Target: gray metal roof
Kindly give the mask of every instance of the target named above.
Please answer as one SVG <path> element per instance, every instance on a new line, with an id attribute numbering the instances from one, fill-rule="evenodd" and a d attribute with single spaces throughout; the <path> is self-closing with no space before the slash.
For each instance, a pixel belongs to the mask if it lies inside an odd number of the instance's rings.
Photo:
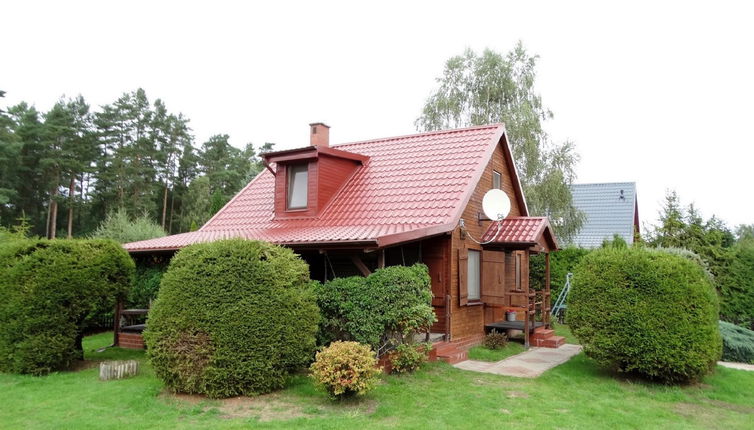
<path id="1" fill-rule="evenodd" d="M 571 188 L 574 206 L 585 213 L 586 218 L 582 228 L 571 240 L 571 244 L 585 248 L 592 248 L 599 247 L 605 239 L 612 239 L 616 233 L 624 238 L 628 244 L 633 243 L 634 235 L 634 219 L 637 205 L 636 186 L 635 182 L 573 184 Z"/>

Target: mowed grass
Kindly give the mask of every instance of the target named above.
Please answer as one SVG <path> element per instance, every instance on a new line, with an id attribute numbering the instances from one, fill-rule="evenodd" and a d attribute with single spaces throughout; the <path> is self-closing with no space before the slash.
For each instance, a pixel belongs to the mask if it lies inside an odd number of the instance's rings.
<path id="1" fill-rule="evenodd" d="M 284 391 L 254 399 L 235 399 L 223 402 L 198 399 L 186 400 L 167 395 L 144 359 L 144 353 L 111 349 L 104 353 L 89 352 L 112 341 L 109 333 L 86 338 L 87 358 L 91 360 L 135 358 L 142 361 L 142 372 L 132 379 L 104 382 L 97 380 L 97 368 L 38 377 L 0 374 L 0 428 L 48 429 L 151 428 L 314 428 L 333 429 L 372 428 L 463 428 L 570 429 L 598 428 L 625 429 L 705 429 L 710 428 L 751 429 L 754 412 L 754 373 L 720 367 L 700 384 L 687 387 L 668 387 L 617 377 L 599 370 L 582 354 L 534 379 L 521 379 L 462 371 L 443 363 L 430 363 L 413 375 L 383 377 L 382 383 L 367 397 L 353 401 L 331 403 L 304 375 L 294 376 Z"/>

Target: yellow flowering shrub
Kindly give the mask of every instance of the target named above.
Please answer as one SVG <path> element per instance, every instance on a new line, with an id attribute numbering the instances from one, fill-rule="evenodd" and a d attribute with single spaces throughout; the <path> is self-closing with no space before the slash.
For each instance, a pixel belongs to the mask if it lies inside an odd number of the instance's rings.
<path id="1" fill-rule="evenodd" d="M 377 367 L 376 355 L 368 345 L 364 345 L 357 342 L 343 341 L 336 341 L 316 354 L 315 362 L 310 367 L 312 377 L 317 384 L 325 389 L 331 398 L 339 398 L 354 395 L 362 395 L 374 388 L 378 380 L 378 375 L 382 372 Z"/>

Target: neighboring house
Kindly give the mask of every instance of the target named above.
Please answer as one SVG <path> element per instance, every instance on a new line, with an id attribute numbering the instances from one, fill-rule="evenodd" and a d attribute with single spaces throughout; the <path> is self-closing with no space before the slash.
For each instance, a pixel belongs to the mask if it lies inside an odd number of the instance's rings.
<path id="1" fill-rule="evenodd" d="M 636 235 L 640 233 L 637 195 L 635 182 L 610 183 L 573 184 L 571 188 L 574 206 L 585 214 L 586 218 L 581 229 L 572 239 L 571 244 L 585 248 L 595 248 L 601 246 L 605 239 L 612 240 L 615 234 L 622 237 L 628 244 L 632 244 Z"/>
<path id="2" fill-rule="evenodd" d="M 506 137 L 504 126 L 500 124 L 434 132 L 329 146 L 329 126 L 311 123 L 311 146 L 263 154 L 266 169 L 257 176 L 198 231 L 126 244 L 125 248 L 135 257 L 170 254 L 189 244 L 237 237 L 262 240 L 290 247 L 309 263 L 312 278 L 324 281 L 338 277 L 368 274 L 381 267 L 422 262 L 429 267 L 434 297 L 432 303 L 438 320 L 431 330 L 457 345 L 468 346 L 482 341 L 486 328 L 524 328 L 524 321 L 503 324 L 504 310 L 518 309 L 518 319 L 528 321 L 534 314 L 545 315 L 545 320 L 528 326 L 549 326 L 549 292 L 529 293 L 529 253 L 548 253 L 558 248 L 547 218 L 530 217 Z M 481 204 L 483 195 L 493 187 L 503 189 L 510 199 L 512 208 L 508 217 L 499 224 L 483 218 Z M 543 327 L 535 332 L 531 342 L 538 345 L 558 346 L 563 340 L 551 339 L 551 332 Z M 475 241 L 490 242 L 483 246 Z"/>

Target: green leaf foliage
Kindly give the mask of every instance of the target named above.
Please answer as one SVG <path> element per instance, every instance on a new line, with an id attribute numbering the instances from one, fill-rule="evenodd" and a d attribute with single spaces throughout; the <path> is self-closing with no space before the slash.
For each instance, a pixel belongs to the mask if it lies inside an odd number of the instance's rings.
<path id="1" fill-rule="evenodd" d="M 133 218 L 129 217 L 125 210 L 121 209 L 109 214 L 91 236 L 93 238 L 100 238 L 111 239 L 121 243 L 127 243 L 166 236 L 165 230 L 147 216 L 141 216 Z"/>
<path id="2" fill-rule="evenodd" d="M 0 243 L 0 306 L 0 371 L 40 375 L 69 367 L 74 360 L 82 358 L 81 339 L 91 316 L 103 310 L 113 310 L 117 297 L 125 295 L 131 284 L 135 265 L 125 251 L 115 242 L 103 240 L 73 240 L 59 241 L 37 240 L 15 240 Z"/>
<path id="3" fill-rule="evenodd" d="M 167 269 L 166 264 L 161 263 L 150 264 L 146 262 L 140 261 L 136 263 L 136 270 L 134 284 L 128 294 L 127 301 L 129 307 L 138 308 L 148 308 L 151 302 L 157 297 L 162 277 Z"/>
<path id="4" fill-rule="evenodd" d="M 572 246 L 559 250 L 550 254 L 551 297 L 553 302 L 558 296 L 565 284 L 567 273 L 572 272 L 584 256 L 589 254 L 590 250 Z M 530 256 L 530 284 L 532 288 L 539 290 L 544 289 L 545 263 L 545 254 L 538 254 Z"/>
<path id="5" fill-rule="evenodd" d="M 144 335 L 150 359 L 156 374 L 169 388 L 178 392 L 203 394 L 215 398 L 266 393 L 282 387 L 289 373 L 307 364 L 313 358 L 319 314 L 314 297 L 310 288 L 308 265 L 289 249 L 262 242 L 236 239 L 194 245 L 184 248 L 175 255 L 162 279 L 159 293 L 149 315 Z"/>
<path id="6" fill-rule="evenodd" d="M 606 248 L 593 251 L 582 259 L 574 273 L 573 288 L 569 297 L 568 320 L 571 328 L 584 347 L 585 353 L 603 366 L 615 371 L 635 373 L 649 379 L 670 383 L 683 383 L 697 380 L 709 372 L 721 355 L 721 342 L 718 326 L 718 302 L 712 284 L 702 268 L 687 258 L 660 251 L 637 248 Z"/>
<path id="7" fill-rule="evenodd" d="M 415 122 L 418 129 L 428 131 L 496 123 L 505 123 L 506 134 L 516 165 L 520 181 L 526 195 L 529 209 L 532 214 L 549 216 L 559 239 L 569 239 L 579 230 L 584 221 L 584 214 L 573 206 L 570 185 L 576 177 L 575 170 L 579 157 L 572 142 L 554 143 L 543 127 L 544 122 L 554 116 L 544 105 L 540 96 L 535 90 L 537 56 L 528 54 L 521 41 L 506 54 L 486 49 L 480 54 L 468 48 L 462 55 L 454 56 L 447 60 L 442 76 L 437 79 L 438 86 L 426 100 L 421 116 Z"/>
<path id="8" fill-rule="evenodd" d="M 721 336 L 723 341 L 723 350 L 722 359 L 725 361 L 747 363 L 754 364 L 754 331 L 749 330 L 724 321 L 719 322 Z"/>
<path id="9" fill-rule="evenodd" d="M 721 319 L 754 330 L 754 241 L 742 241 L 730 250 L 727 262 L 717 279 L 721 300 Z"/>
<path id="10" fill-rule="evenodd" d="M 326 344 L 335 340 L 355 341 L 370 345 L 381 355 L 396 345 L 401 344 L 415 333 L 428 329 L 436 319 L 431 304 L 432 295 L 427 267 L 421 263 L 411 266 L 392 266 L 377 270 L 366 278 L 360 277 L 338 278 L 323 284 L 315 283 L 317 301 L 322 313 L 319 338 L 320 344 Z"/>
<path id="11" fill-rule="evenodd" d="M 339 399 L 354 396 L 362 396 L 373 389 L 379 380 L 380 369 L 378 369 L 374 351 L 369 346 L 354 342 L 348 342 L 336 341 L 316 354 L 316 358 L 310 369 L 312 378 L 316 384 L 325 390 L 331 399 Z"/>

